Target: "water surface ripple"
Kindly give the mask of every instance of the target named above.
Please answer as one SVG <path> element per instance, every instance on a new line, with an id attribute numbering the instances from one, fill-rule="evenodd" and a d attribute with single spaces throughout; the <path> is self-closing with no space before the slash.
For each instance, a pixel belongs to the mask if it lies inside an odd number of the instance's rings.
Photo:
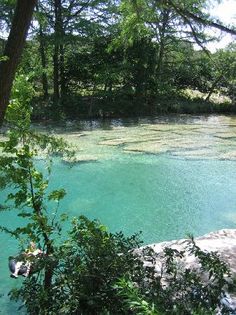
<path id="1" fill-rule="evenodd" d="M 188 232 L 197 236 L 213 230 L 224 228 L 235 228 L 236 220 L 236 116 L 211 116 L 197 117 L 185 115 L 150 119 L 99 121 L 68 122 L 61 126 L 33 126 L 42 131 L 49 131 L 64 137 L 76 148 L 76 163 L 69 169 L 67 161 L 55 160 L 51 182 L 51 188 L 66 188 L 67 194 L 61 205 L 61 210 L 66 212 L 73 216 L 83 214 L 92 219 L 97 218 L 107 225 L 111 231 L 123 231 L 128 235 L 142 230 L 144 243 L 149 243 L 185 237 Z M 5 234 L 1 234 L 0 269 L 0 294 L 1 314 L 15 314 L 15 306 L 8 301 L 7 293 L 12 284 L 19 285 L 21 280 L 10 279 L 7 267 L 7 257 L 17 252 L 16 242 Z M 1 214 L 1 223 L 17 226 L 20 221 L 15 216 L 15 212 Z M 43 168 L 43 161 L 39 161 L 39 166 Z M 4 194 L 0 196 L 3 201 Z"/>

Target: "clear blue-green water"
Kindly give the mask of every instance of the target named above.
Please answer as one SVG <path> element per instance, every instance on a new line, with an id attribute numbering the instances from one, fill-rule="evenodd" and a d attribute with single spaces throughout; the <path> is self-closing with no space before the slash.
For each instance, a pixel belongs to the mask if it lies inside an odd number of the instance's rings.
<path id="1" fill-rule="evenodd" d="M 99 147 L 100 158 L 95 161 L 77 163 L 71 168 L 65 163 L 58 159 L 54 160 L 53 173 L 51 179 L 51 188 L 66 188 L 67 194 L 61 205 L 61 211 L 66 212 L 73 216 L 83 214 L 92 219 L 97 218 L 113 232 L 122 230 L 127 236 L 142 230 L 142 237 L 145 243 L 150 243 L 186 237 L 189 232 L 197 236 L 215 230 L 223 228 L 235 228 L 236 224 L 236 161 L 232 159 L 223 159 L 214 154 L 204 153 L 200 156 L 182 156 L 182 153 L 187 151 L 186 147 L 181 147 L 181 155 L 176 155 L 176 148 L 174 154 L 170 149 L 156 154 L 140 151 L 139 153 L 125 152 L 123 146 L 118 145 L 110 147 Z M 7 294 L 12 285 L 20 285 L 21 279 L 14 280 L 9 277 L 7 262 L 8 256 L 17 253 L 16 243 L 5 234 L 1 234 L 0 245 L 0 291 L 3 295 L 0 299 L 0 314 L 15 314 L 16 306 L 8 300 Z M 16 226 L 20 223 L 14 213 L 1 213 L 1 223 Z M 95 141 L 97 136 L 96 131 L 91 131 L 86 141 Z M 213 130 L 212 125 L 208 126 L 204 123 L 205 133 L 203 139 L 210 135 L 206 130 Z M 132 127 L 126 130 L 130 138 L 130 133 L 136 134 Z M 114 139 L 114 135 L 106 131 L 105 135 Z M 189 137 L 193 140 L 193 128 L 190 128 L 191 133 Z M 234 132 L 230 125 L 226 132 Z M 176 127 L 183 131 L 183 126 L 177 124 Z M 228 144 L 224 143 L 224 155 Z M 101 158 L 101 149 L 103 154 L 106 158 Z M 134 126 L 140 132 L 141 127 Z M 217 142 L 217 150 L 221 144 Z M 41 168 L 43 162 L 38 162 Z M 232 138 L 230 142 L 232 150 Z M 101 134 L 97 137 L 101 138 Z"/>
<path id="2" fill-rule="evenodd" d="M 57 171 L 54 179 L 63 187 L 67 187 L 68 194 L 61 206 L 74 216 L 81 212 L 90 218 L 98 218 L 113 231 L 123 230 L 127 235 L 142 230 L 145 243 L 150 243 L 184 237 L 188 232 L 197 235 L 213 230 L 225 227 L 234 227 L 236 216 L 236 161 L 201 161 L 193 160 L 189 161 L 171 158 L 167 155 L 155 156 L 148 156 L 140 156 L 122 161 L 110 161 L 84 164 L 76 166 L 68 171 L 63 164 L 56 164 Z"/>

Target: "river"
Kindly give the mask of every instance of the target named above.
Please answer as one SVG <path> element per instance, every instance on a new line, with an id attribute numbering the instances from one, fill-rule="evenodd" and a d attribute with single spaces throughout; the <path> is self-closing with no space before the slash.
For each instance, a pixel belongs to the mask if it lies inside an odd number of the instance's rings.
<path id="1" fill-rule="evenodd" d="M 76 151 L 75 160 L 72 168 L 70 162 L 55 157 L 51 179 L 51 188 L 66 188 L 67 194 L 60 206 L 61 211 L 68 213 L 71 217 L 83 214 L 92 219 L 97 218 L 113 232 L 122 230 L 127 236 L 142 230 L 142 238 L 145 243 L 150 243 L 186 237 L 188 233 L 198 236 L 211 231 L 223 228 L 235 228 L 236 220 L 236 116 L 195 116 L 181 115 L 152 118 L 142 118 L 126 120 L 92 121 L 73 121 L 58 125 L 34 125 L 33 128 L 59 135 L 67 139 L 74 147 Z M 8 256 L 17 253 L 16 243 L 5 234 L 1 234 L 0 269 L 0 294 L 1 314 L 15 314 L 15 305 L 8 301 L 7 293 L 13 285 L 20 285 L 21 280 L 10 279 L 7 264 Z M 19 220 L 14 212 L 1 213 L 1 223 L 18 226 Z M 38 161 L 39 168 L 43 166 L 43 161 Z"/>

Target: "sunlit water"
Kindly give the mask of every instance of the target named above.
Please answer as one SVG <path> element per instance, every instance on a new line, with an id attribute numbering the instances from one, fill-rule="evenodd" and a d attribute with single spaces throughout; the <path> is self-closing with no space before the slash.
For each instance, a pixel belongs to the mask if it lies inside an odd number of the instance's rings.
<path id="1" fill-rule="evenodd" d="M 127 235 L 141 231 L 144 242 L 149 243 L 185 237 L 189 233 L 199 235 L 222 228 L 235 228 L 236 224 L 236 118 L 221 116 L 199 117 L 180 116 L 169 118 L 163 117 L 155 120 L 141 119 L 135 122 L 112 121 L 103 123 L 98 121 L 90 122 L 72 122 L 60 127 L 50 127 L 51 132 L 58 133 L 67 138 L 77 149 L 76 162 L 71 169 L 68 163 L 55 159 L 51 181 L 51 188 L 66 188 L 67 195 L 61 204 L 61 210 L 73 216 L 83 214 L 92 219 L 97 218 L 112 231 L 122 231 Z M 0 300 L 1 305 L 0 314 L 15 314 L 15 305 L 8 302 L 7 293 L 13 285 L 20 284 L 20 280 L 10 279 L 7 267 L 7 257 L 17 252 L 16 242 L 2 233 L 1 238 L 0 265 L 0 294 L 5 294 Z M 20 223 L 14 213 L 1 213 L 1 222 L 16 226 Z M 40 161 L 40 168 L 44 162 Z"/>

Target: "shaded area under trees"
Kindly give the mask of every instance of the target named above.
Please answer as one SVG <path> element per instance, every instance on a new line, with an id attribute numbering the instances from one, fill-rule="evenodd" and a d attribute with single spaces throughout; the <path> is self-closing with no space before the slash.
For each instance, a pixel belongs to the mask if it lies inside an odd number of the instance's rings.
<path id="1" fill-rule="evenodd" d="M 35 119 L 90 117 L 102 117 L 144 115 L 154 114 L 158 112 L 191 112 L 191 106 L 186 104 L 192 102 L 192 112 L 227 111 L 235 110 L 228 100 L 225 106 L 211 104 L 211 97 L 213 92 L 229 97 L 234 103 L 235 69 L 235 45 L 214 54 L 207 51 L 204 46 L 211 38 L 205 33 L 205 27 L 213 27 L 235 36 L 236 30 L 222 24 L 205 13 L 207 0 L 195 1 L 186 0 L 180 3 L 174 0 L 170 1 L 141 0 L 132 2 L 125 0 L 120 1 L 86 0 L 75 1 L 59 0 L 52 1 L 42 0 L 37 5 L 34 22 L 31 28 L 30 35 L 18 73 L 29 76 L 37 92 L 33 102 Z M 185 89 L 197 90 L 205 94 L 202 98 L 193 100 L 181 91 Z M 11 18 L 10 14 L 0 16 L 2 24 L 9 28 Z M 2 5 L 6 11 L 12 12 L 12 4 L 5 0 Z M 198 52 L 194 48 L 194 42 L 204 49 Z M 7 62 L 1 62 L 1 68 L 6 67 Z M 4 81 L 9 76 L 4 76 Z"/>

